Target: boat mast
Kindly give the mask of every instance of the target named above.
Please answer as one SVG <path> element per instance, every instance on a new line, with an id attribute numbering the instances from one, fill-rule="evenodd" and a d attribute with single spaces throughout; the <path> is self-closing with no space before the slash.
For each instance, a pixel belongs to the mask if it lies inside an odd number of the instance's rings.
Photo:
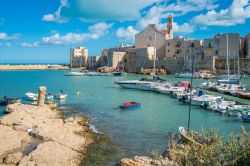
<path id="1" fill-rule="evenodd" d="M 191 50 L 190 52 L 190 55 L 192 55 L 192 65 L 191 63 L 192 67 L 192 72 L 191 83 L 190 90 L 190 94 L 189 98 L 190 96 L 189 108 L 188 123 L 188 130 L 190 128 L 190 124 L 191 112 L 192 98 L 193 83 L 194 68 L 194 60 L 195 56 L 193 55 L 191 54 Z M 192 45 L 190 48 L 191 49 Z M 191 56 L 189 57 L 191 58 Z"/>
<path id="2" fill-rule="evenodd" d="M 156 33 L 154 33 L 154 57 L 153 70 L 153 76 L 157 75 L 156 74 L 155 67 L 156 63 L 155 65 L 156 57 Z"/>
<path id="3" fill-rule="evenodd" d="M 229 58 L 228 45 L 228 33 L 226 36 L 227 43 L 226 41 L 227 51 L 227 56 L 226 54 L 227 58 L 227 69 L 228 75 L 227 73 L 228 77 L 228 81 L 229 79 Z"/>

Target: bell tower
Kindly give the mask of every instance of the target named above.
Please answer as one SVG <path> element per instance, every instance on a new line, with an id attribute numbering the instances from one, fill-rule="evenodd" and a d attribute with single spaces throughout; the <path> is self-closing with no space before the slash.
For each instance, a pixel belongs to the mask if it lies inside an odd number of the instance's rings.
<path id="1" fill-rule="evenodd" d="M 172 39 L 173 37 L 173 18 L 171 14 L 167 17 L 167 28 L 169 31 L 169 39 Z"/>

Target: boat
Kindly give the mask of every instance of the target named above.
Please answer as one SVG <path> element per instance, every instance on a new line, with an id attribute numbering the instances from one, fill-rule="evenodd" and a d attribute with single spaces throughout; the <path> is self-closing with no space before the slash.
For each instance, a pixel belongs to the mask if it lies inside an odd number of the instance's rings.
<path id="1" fill-rule="evenodd" d="M 205 144 L 208 144 L 208 142 L 207 138 L 201 135 L 194 131 L 181 126 L 179 127 L 179 131 L 183 138 L 197 145 L 202 146 Z"/>
<path id="2" fill-rule="evenodd" d="M 236 94 L 237 97 L 244 99 L 250 99 L 250 92 L 244 91 L 246 92 L 242 91 L 237 91 Z"/>
<path id="3" fill-rule="evenodd" d="M 21 101 L 21 99 L 17 98 L 7 98 L 7 96 L 5 96 L 1 99 L 3 100 L 0 100 L 0 106 L 7 106 L 9 104 L 20 103 Z"/>
<path id="4" fill-rule="evenodd" d="M 110 74 L 113 74 L 113 76 L 122 76 L 127 74 L 123 72 L 113 72 Z"/>
<path id="5" fill-rule="evenodd" d="M 85 75 L 85 73 L 77 71 L 74 71 L 70 72 L 64 75 L 65 76 L 81 76 Z"/>
<path id="6" fill-rule="evenodd" d="M 35 101 L 39 100 L 38 99 L 38 94 L 32 93 L 33 92 L 29 92 L 25 93 L 25 94 L 28 100 Z"/>
<path id="7" fill-rule="evenodd" d="M 192 76 L 192 73 L 186 72 L 184 73 L 179 73 L 174 76 L 177 78 L 191 78 Z M 192 77 L 194 78 L 199 78 L 198 75 L 198 73 L 194 73 L 196 74 Z"/>
<path id="8" fill-rule="evenodd" d="M 51 94 L 46 94 L 45 96 L 45 100 L 53 100 L 54 98 L 55 97 Z"/>
<path id="9" fill-rule="evenodd" d="M 58 99 L 66 99 L 67 98 L 67 94 L 66 93 L 62 93 L 62 92 L 56 95 L 57 100 Z"/>
<path id="10" fill-rule="evenodd" d="M 131 109 L 140 107 L 140 103 L 136 102 L 128 102 L 121 104 L 119 107 L 122 109 Z"/>
<path id="11" fill-rule="evenodd" d="M 250 114 L 248 113 L 247 115 L 243 115 L 242 118 L 243 122 L 250 122 Z"/>

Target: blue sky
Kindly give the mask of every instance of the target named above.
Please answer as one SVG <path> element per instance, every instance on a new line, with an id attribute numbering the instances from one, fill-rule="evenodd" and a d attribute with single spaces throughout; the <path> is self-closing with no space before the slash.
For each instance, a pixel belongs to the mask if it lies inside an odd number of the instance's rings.
<path id="1" fill-rule="evenodd" d="M 84 46 L 88 48 L 90 55 L 100 55 L 103 48 L 116 46 L 122 43 L 129 44 L 134 44 L 134 35 L 140 31 L 146 26 L 151 23 L 156 23 L 159 29 L 166 29 L 166 17 L 171 13 L 174 17 L 174 36 L 181 36 L 198 39 L 211 38 L 217 33 L 237 32 L 244 36 L 250 32 L 250 0 L 179 0 L 175 1 L 171 0 L 95 0 L 0 0 L 0 62 L 7 63 L 69 63 L 69 47 Z"/>

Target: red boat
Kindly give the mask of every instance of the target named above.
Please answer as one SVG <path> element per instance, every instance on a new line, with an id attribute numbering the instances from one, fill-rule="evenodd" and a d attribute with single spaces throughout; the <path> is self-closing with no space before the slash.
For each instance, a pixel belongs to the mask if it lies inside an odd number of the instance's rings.
<path id="1" fill-rule="evenodd" d="M 140 107 L 140 103 L 134 102 L 128 102 L 121 104 L 119 107 L 122 109 L 129 109 L 136 108 Z"/>

